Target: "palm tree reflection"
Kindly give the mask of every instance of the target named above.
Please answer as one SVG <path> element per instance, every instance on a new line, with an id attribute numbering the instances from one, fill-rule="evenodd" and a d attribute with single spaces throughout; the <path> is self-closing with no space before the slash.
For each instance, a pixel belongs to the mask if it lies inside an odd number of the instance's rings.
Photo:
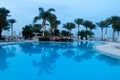
<path id="1" fill-rule="evenodd" d="M 6 50 L 7 52 L 7 57 L 15 57 L 16 46 L 15 48 L 15 46 L 11 44 L 10 46 L 9 44 L 9 48 L 8 46 Z"/>
<path id="2" fill-rule="evenodd" d="M 30 54 L 30 55 L 35 54 L 40 54 L 37 56 L 40 56 L 39 60 L 33 60 L 33 66 L 38 69 L 38 74 L 41 75 L 44 73 L 51 74 L 55 73 L 54 72 L 55 66 L 56 68 L 55 64 L 56 66 L 56 61 L 60 58 L 60 54 L 62 59 L 62 57 L 69 58 L 70 58 L 77 62 L 82 62 L 80 61 L 88 60 L 92 58 L 93 58 L 93 57 L 97 52 L 93 49 L 94 43 L 90 42 L 78 42 L 77 44 L 71 43 L 49 43 L 45 42 L 47 43 L 39 43 L 35 44 L 31 43 L 30 44 L 26 43 L 27 44 L 22 45 L 22 50 L 24 50 L 24 52 Z M 107 59 L 103 57 L 100 57 L 97 59 L 102 58 L 100 59 L 105 59 L 106 61 L 107 63 L 109 59 L 107 61 Z"/>
<path id="3" fill-rule="evenodd" d="M 64 56 L 67 58 L 71 58 L 75 55 L 75 51 L 73 50 L 74 48 L 73 43 L 66 43 L 68 44 L 64 44 L 62 49 L 64 50 L 63 55 Z"/>
<path id="4" fill-rule="evenodd" d="M 89 59 L 93 57 L 93 56 L 96 52 L 97 51 L 93 50 L 93 46 L 94 44 L 90 42 L 88 42 L 90 43 L 86 42 L 80 41 L 82 42 L 78 42 L 76 48 L 77 49 L 76 54 L 74 58 L 74 59 L 76 62 L 80 62 L 80 61 Z"/>
<path id="5" fill-rule="evenodd" d="M 2 46 L 0 46 L 0 52 L 1 50 L 0 55 L 0 71 L 3 71 L 8 68 L 7 55 L 6 51 L 3 47 L 2 49 Z"/>
<path id="6" fill-rule="evenodd" d="M 63 53 L 63 57 L 64 56 L 67 58 L 72 58 L 75 54 L 75 52 L 71 49 L 69 49 Z"/>
<path id="7" fill-rule="evenodd" d="M 34 59 L 33 63 L 34 67 L 38 68 L 38 74 L 41 75 L 45 72 L 45 73 L 49 74 L 53 74 L 54 72 L 56 60 L 61 56 L 54 50 L 48 49 L 43 52 L 42 53 L 40 57 L 40 61 L 35 61 Z M 47 54 L 45 53 L 50 52 Z"/>
<path id="8" fill-rule="evenodd" d="M 14 46 L 11 45 L 7 47 L 1 46 L 0 47 L 0 71 L 4 71 L 4 70 L 8 69 L 9 65 L 9 63 L 7 59 L 10 58 L 11 58 L 15 56 L 15 50 L 16 50 Z"/>
<path id="9" fill-rule="evenodd" d="M 21 49 L 24 53 L 29 55 L 30 56 L 33 54 L 41 54 L 42 49 L 43 50 L 42 46 L 38 43 L 22 43 L 24 44 L 20 44 Z"/>

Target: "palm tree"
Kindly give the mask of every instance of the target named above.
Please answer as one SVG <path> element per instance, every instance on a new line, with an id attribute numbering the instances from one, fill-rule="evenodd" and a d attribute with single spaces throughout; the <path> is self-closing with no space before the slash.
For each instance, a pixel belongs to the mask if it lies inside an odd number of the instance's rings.
<path id="1" fill-rule="evenodd" d="M 34 18 L 34 23 L 38 20 L 42 19 L 42 24 L 43 32 L 43 36 L 45 36 L 45 33 L 44 33 L 46 30 L 46 22 L 48 19 L 49 15 L 51 15 L 51 12 L 56 10 L 52 8 L 49 8 L 49 9 L 45 11 L 41 6 L 39 9 L 39 15 Z"/>
<path id="2" fill-rule="evenodd" d="M 85 30 L 80 30 L 82 31 L 79 31 L 77 35 L 82 37 L 79 37 L 82 39 L 82 41 L 85 36 Z"/>
<path id="3" fill-rule="evenodd" d="M 92 23 L 89 27 L 90 31 L 92 32 L 93 29 L 96 29 L 96 25 Z"/>
<path id="4" fill-rule="evenodd" d="M 4 28 L 8 27 L 8 23 L 7 18 L 9 15 L 7 15 L 11 12 L 10 11 L 3 7 L 4 8 L 0 8 L 0 39 L 2 36 L 2 32 L 3 28 Z"/>
<path id="5" fill-rule="evenodd" d="M 118 34 L 118 38 L 119 37 L 120 27 L 120 19 L 118 22 L 117 20 L 115 27 L 116 25 L 116 30 Z"/>
<path id="6" fill-rule="evenodd" d="M 87 29 L 90 28 L 93 23 L 91 21 L 87 20 L 86 19 L 83 23 L 84 27 L 86 28 L 86 32 L 87 32 Z M 88 35 L 86 34 L 86 41 L 88 39 Z"/>
<path id="7" fill-rule="evenodd" d="M 25 25 L 25 26 L 22 30 L 22 34 L 25 38 L 26 40 L 28 38 L 29 39 L 33 37 L 33 27 L 30 23 L 30 25 Z"/>
<path id="8" fill-rule="evenodd" d="M 41 24 L 34 24 L 33 31 L 33 32 L 38 33 L 42 32 L 41 31 L 41 27 L 42 28 Z"/>
<path id="9" fill-rule="evenodd" d="M 71 30 L 76 27 L 74 23 L 70 22 L 69 22 L 65 24 L 64 23 L 63 27 L 68 30 L 69 33 L 68 36 L 72 35 L 71 34 Z"/>
<path id="10" fill-rule="evenodd" d="M 116 16 L 112 16 L 108 18 L 109 23 L 112 25 L 113 32 L 112 35 L 112 41 L 114 41 L 114 36 L 116 29 L 117 26 L 116 23 L 117 25 L 120 20 L 120 17 Z"/>
<path id="11" fill-rule="evenodd" d="M 83 23 L 83 24 L 86 29 L 87 32 L 87 29 L 91 26 L 92 22 L 88 20 L 85 20 Z"/>
<path id="12" fill-rule="evenodd" d="M 55 14 L 50 14 L 52 15 L 49 15 L 47 20 L 49 21 L 50 25 L 50 31 L 52 35 L 54 31 L 54 23 L 57 18 Z"/>
<path id="13" fill-rule="evenodd" d="M 93 37 L 94 33 L 88 30 L 86 31 L 87 30 L 83 30 L 79 32 L 78 35 L 82 37 L 81 38 L 83 41 L 84 37 L 89 36 L 91 40 L 91 37 Z"/>
<path id="14" fill-rule="evenodd" d="M 78 32 L 79 34 L 80 26 L 83 22 L 83 19 L 79 18 L 75 19 L 74 21 L 78 26 Z M 79 37 L 78 38 L 79 40 Z"/>
<path id="15" fill-rule="evenodd" d="M 113 24 L 113 25 L 115 32 L 117 31 L 119 37 L 120 27 L 120 19 L 116 20 Z"/>
<path id="16" fill-rule="evenodd" d="M 62 36 L 68 36 L 69 32 L 65 30 L 62 30 L 61 33 Z"/>
<path id="17" fill-rule="evenodd" d="M 110 24 L 109 19 L 107 19 L 104 21 L 106 25 L 105 28 L 106 28 L 105 32 L 105 35 L 107 35 L 107 30 Z"/>
<path id="18" fill-rule="evenodd" d="M 50 31 L 52 35 L 53 35 L 57 34 L 54 32 L 58 31 L 57 28 L 60 23 L 61 23 L 59 19 L 58 21 L 57 18 L 55 14 L 52 14 L 48 16 L 48 20 L 50 24 Z"/>
<path id="19" fill-rule="evenodd" d="M 54 35 L 56 35 L 58 25 L 62 24 L 61 23 L 61 21 L 59 20 L 55 20 L 54 23 Z"/>
<path id="20" fill-rule="evenodd" d="M 93 36 L 95 34 L 91 31 L 87 30 L 86 32 L 85 30 L 85 36 L 89 36 L 90 37 L 90 41 Z"/>
<path id="21" fill-rule="evenodd" d="M 96 29 L 96 25 L 92 23 L 89 27 L 90 31 L 87 31 L 89 36 L 90 36 L 90 39 L 91 41 L 94 34 L 92 31 L 94 29 Z"/>
<path id="22" fill-rule="evenodd" d="M 106 25 L 105 21 L 100 21 L 99 23 L 95 23 L 101 28 L 101 40 L 103 40 L 103 30 L 106 26 Z"/>
<path id="23" fill-rule="evenodd" d="M 11 33 L 12 37 L 14 33 L 13 30 L 13 24 L 17 21 L 14 19 L 10 19 L 9 22 L 11 25 Z"/>

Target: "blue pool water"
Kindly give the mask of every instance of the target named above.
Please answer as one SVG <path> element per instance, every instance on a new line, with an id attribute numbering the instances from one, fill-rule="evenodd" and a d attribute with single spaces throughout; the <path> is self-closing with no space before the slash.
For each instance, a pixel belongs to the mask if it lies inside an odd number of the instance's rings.
<path id="1" fill-rule="evenodd" d="M 120 61 L 116 59 L 102 55 L 97 51 L 94 48 L 94 46 L 103 44 L 105 43 L 93 42 L 71 42 L 63 43 L 45 42 L 41 42 L 39 43 L 24 43 L 8 45 L 1 45 L 0 48 L 0 80 L 120 80 Z"/>

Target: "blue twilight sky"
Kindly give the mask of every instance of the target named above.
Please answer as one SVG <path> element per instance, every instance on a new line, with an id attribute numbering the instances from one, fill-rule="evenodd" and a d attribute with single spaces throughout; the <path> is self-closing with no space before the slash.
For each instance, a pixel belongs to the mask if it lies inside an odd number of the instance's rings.
<path id="1" fill-rule="evenodd" d="M 38 9 L 39 7 L 43 7 L 46 11 L 49 8 L 54 8 L 56 10 L 55 14 L 57 15 L 58 19 L 62 21 L 61 27 L 65 22 L 71 22 L 76 18 L 82 18 L 86 20 L 86 19 L 91 21 L 95 23 L 105 19 L 111 16 L 115 15 L 120 16 L 120 0 L 0 0 L 0 7 L 4 7 L 10 10 L 11 11 L 10 15 L 12 15 L 11 18 L 13 18 L 17 20 L 17 21 L 14 25 L 14 29 L 17 33 L 17 34 L 21 32 L 22 28 L 23 27 L 27 24 L 31 24 L 34 16 L 38 15 Z M 100 29 L 97 29 L 96 34 L 96 35 L 100 34 Z M 76 30 L 73 30 L 73 32 L 76 32 Z M 98 32 L 99 30 L 99 34 Z"/>

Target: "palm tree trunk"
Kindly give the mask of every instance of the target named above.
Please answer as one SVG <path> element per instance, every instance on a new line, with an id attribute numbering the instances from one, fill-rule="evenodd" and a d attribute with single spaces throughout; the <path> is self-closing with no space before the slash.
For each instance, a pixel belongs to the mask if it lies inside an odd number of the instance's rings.
<path id="1" fill-rule="evenodd" d="M 70 35 L 71 33 L 71 29 L 69 29 L 69 36 L 72 36 Z"/>
<path id="2" fill-rule="evenodd" d="M 55 33 L 56 29 L 55 24 L 54 26 L 54 37 L 56 33 L 56 31 Z"/>
<path id="3" fill-rule="evenodd" d="M 88 35 L 86 33 L 86 41 L 88 38 L 87 37 Z M 87 32 L 87 28 L 86 26 L 86 30 Z"/>
<path id="4" fill-rule="evenodd" d="M 117 31 L 118 33 L 118 38 L 119 36 L 119 31 Z"/>
<path id="5" fill-rule="evenodd" d="M 80 26 L 78 24 L 78 34 L 79 32 Z M 79 34 L 78 36 L 78 41 L 79 39 Z"/>
<path id="6" fill-rule="evenodd" d="M 13 38 L 13 24 L 11 24 L 11 35 Z"/>
<path id="7" fill-rule="evenodd" d="M 80 26 L 78 24 L 78 31 L 79 33 Z"/>
<path id="8" fill-rule="evenodd" d="M 114 41 L 114 36 L 115 30 L 113 29 L 112 37 L 112 41 Z"/>
<path id="9" fill-rule="evenodd" d="M 87 32 L 87 28 L 86 26 L 86 30 Z"/>
<path id="10" fill-rule="evenodd" d="M 106 28 L 105 35 L 107 35 L 107 26 Z"/>
<path id="11" fill-rule="evenodd" d="M 90 29 L 91 31 L 92 33 L 92 29 Z"/>
<path id="12" fill-rule="evenodd" d="M 43 31 L 43 37 L 45 37 L 46 25 L 46 20 L 44 18 L 42 23 Z"/>
<path id="13" fill-rule="evenodd" d="M 90 40 L 92 40 L 92 36 L 90 36 Z M 89 30 L 92 32 L 92 29 Z"/>
<path id="14" fill-rule="evenodd" d="M 101 28 L 101 39 L 103 42 L 103 28 Z"/>
<path id="15" fill-rule="evenodd" d="M 0 38 L 2 38 L 2 27 L 0 27 Z"/>

